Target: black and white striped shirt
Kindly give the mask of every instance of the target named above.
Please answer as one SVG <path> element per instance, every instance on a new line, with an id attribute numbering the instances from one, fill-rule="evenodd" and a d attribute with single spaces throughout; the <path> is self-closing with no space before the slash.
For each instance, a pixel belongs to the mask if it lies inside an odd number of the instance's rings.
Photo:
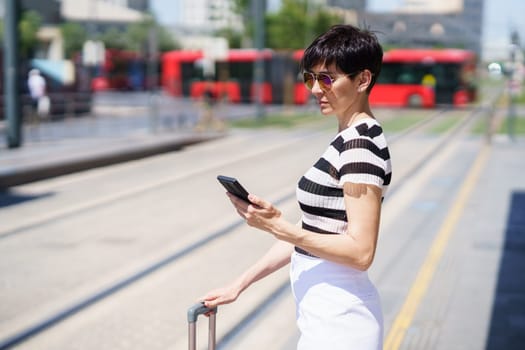
<path id="1" fill-rule="evenodd" d="M 347 182 L 376 185 L 382 189 L 383 199 L 391 180 L 391 163 L 390 156 L 383 130 L 377 121 L 372 118 L 366 118 L 345 129 L 338 134 L 318 161 L 305 174 L 299 181 L 297 189 L 297 199 L 303 213 L 302 218 L 302 227 L 313 232 L 328 234 L 343 234 L 347 232 L 348 223 L 343 194 L 343 185 Z M 303 253 L 301 249 L 295 249 Z"/>

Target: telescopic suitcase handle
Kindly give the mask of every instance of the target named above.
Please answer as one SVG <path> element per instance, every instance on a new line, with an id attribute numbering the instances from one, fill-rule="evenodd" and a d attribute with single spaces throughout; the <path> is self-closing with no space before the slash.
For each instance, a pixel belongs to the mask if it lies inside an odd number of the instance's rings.
<path id="1" fill-rule="evenodd" d="M 189 308 L 187 315 L 188 317 L 188 329 L 189 339 L 188 337 L 189 350 L 196 350 L 196 323 L 199 315 L 209 314 L 209 323 L 208 346 L 208 350 L 215 350 L 216 344 L 216 319 L 217 307 L 213 308 L 209 308 L 205 306 L 203 302 L 199 302 L 201 303 L 196 304 Z"/>

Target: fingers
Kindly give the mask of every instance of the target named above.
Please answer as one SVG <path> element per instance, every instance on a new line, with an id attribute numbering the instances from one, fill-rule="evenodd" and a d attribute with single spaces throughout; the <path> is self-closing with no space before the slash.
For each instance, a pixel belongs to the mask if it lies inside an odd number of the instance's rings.
<path id="1" fill-rule="evenodd" d="M 260 198 L 255 195 L 251 194 L 249 194 L 248 198 L 252 204 L 254 204 L 258 207 L 264 209 L 270 209 L 272 208 L 272 204 Z"/>
<path id="2" fill-rule="evenodd" d="M 251 194 L 249 196 L 250 203 L 247 202 L 229 193 L 227 195 L 237 211 L 240 217 L 246 220 L 247 224 L 250 226 L 268 230 L 271 225 L 270 220 L 278 218 L 281 216 L 281 212 L 276 208 L 271 203 L 260 198 L 255 195 Z"/>
<path id="3" fill-rule="evenodd" d="M 228 192 L 226 193 L 233 205 L 237 208 L 244 208 L 248 207 L 249 203 Z"/>
<path id="4" fill-rule="evenodd" d="M 205 306 L 209 308 L 213 308 L 216 307 L 221 304 L 220 301 L 220 297 L 221 296 L 209 293 L 208 294 L 201 298 L 199 298 L 199 301 L 204 303 Z"/>
<path id="5" fill-rule="evenodd" d="M 232 303 L 230 302 L 234 301 L 228 298 L 218 297 L 213 299 L 202 300 L 202 301 L 206 307 L 210 308 L 214 308 L 220 305 Z"/>
<path id="6" fill-rule="evenodd" d="M 220 288 L 209 292 L 203 297 L 199 301 L 203 302 L 206 307 L 213 308 L 223 304 L 227 304 L 231 303 L 237 299 L 237 295 L 230 286 L 227 288 Z"/>

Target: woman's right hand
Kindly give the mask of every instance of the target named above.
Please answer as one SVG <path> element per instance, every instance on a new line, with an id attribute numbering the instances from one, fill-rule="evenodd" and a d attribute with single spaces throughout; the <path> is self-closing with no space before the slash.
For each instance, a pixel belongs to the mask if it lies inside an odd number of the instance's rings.
<path id="1" fill-rule="evenodd" d="M 210 291 L 203 297 L 201 299 L 204 303 L 206 307 L 213 308 L 219 305 L 232 303 L 237 299 L 241 291 L 233 285 L 219 288 Z"/>

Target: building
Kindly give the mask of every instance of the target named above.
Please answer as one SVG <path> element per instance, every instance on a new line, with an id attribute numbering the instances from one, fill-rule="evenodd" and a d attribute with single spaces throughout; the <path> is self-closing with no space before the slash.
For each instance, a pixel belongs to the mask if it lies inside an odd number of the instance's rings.
<path id="1" fill-rule="evenodd" d="M 148 6 L 148 2 L 145 0 L 140 1 L 122 0 L 58 0 L 60 3 L 60 12 L 61 18 L 65 21 L 70 21 L 100 27 L 116 25 L 125 25 L 143 20 L 145 14 L 141 9 Z M 134 7 L 130 7 L 131 3 Z"/>
<path id="2" fill-rule="evenodd" d="M 228 0 L 177 0 L 173 15 L 173 27 L 176 32 L 188 35 L 208 35 L 220 29 L 228 27 L 238 30 L 243 30 L 242 18 L 234 12 L 232 1 Z"/>
<path id="3" fill-rule="evenodd" d="M 37 12 L 40 16 L 42 20 L 42 24 L 37 34 L 39 41 L 39 45 L 35 54 L 37 58 L 47 59 L 56 61 L 64 59 L 63 41 L 59 26 L 62 23 L 68 21 L 83 24 L 88 27 L 92 28 L 94 24 L 97 26 L 125 25 L 135 22 L 140 21 L 144 18 L 145 10 L 149 9 L 149 0 L 21 0 L 21 10 L 31 10 Z M 5 0 L 0 0 L 0 5 L 1 13 L 3 15 Z"/>
<path id="4" fill-rule="evenodd" d="M 335 7 L 351 10 L 353 10 L 361 13 L 365 12 L 367 0 L 326 0 L 326 6 Z"/>
<path id="5" fill-rule="evenodd" d="M 481 55 L 483 8 L 484 0 L 452 0 L 448 1 L 434 0 L 405 0 L 400 8 L 393 12 L 385 13 L 367 13 L 364 18 L 379 35 L 378 35 L 383 44 L 387 46 L 397 46 L 442 47 L 446 46 L 470 49 Z"/>

